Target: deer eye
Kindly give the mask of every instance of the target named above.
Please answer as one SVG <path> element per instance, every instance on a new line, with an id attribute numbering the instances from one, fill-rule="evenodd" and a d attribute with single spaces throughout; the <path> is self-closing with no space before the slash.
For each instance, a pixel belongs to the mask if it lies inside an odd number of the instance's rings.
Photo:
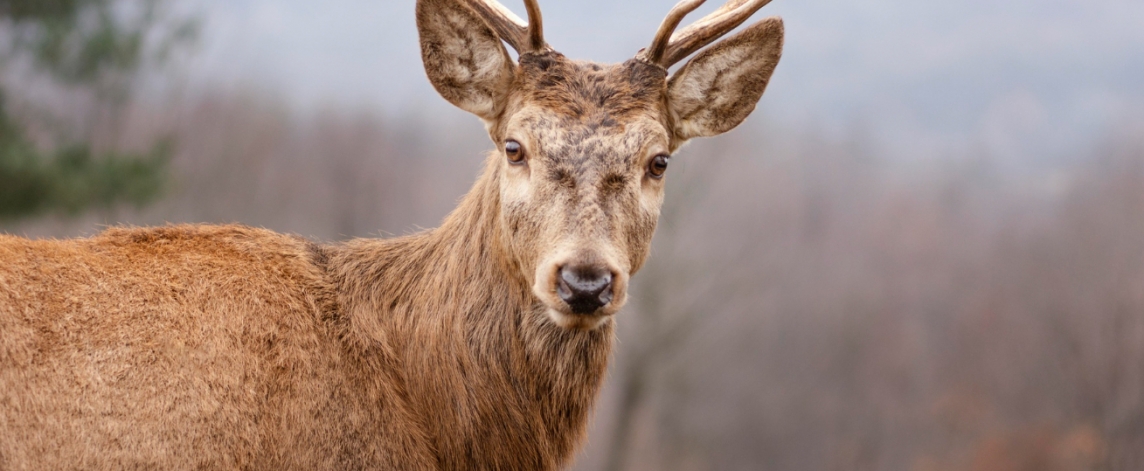
<path id="1" fill-rule="evenodd" d="M 670 156 L 668 155 L 658 155 L 653 158 L 649 164 L 648 171 L 649 176 L 655 179 L 659 179 L 662 178 L 667 169 Z"/>
<path id="2" fill-rule="evenodd" d="M 505 151 L 507 158 L 511 164 L 518 165 L 525 163 L 525 154 L 522 146 L 517 140 L 506 140 L 505 147 Z"/>

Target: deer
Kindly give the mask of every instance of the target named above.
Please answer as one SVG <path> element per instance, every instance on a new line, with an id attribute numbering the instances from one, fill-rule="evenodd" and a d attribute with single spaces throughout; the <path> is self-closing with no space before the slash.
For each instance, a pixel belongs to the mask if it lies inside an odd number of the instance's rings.
<path id="1" fill-rule="evenodd" d="M 663 201 L 666 171 L 672 155 L 691 139 L 718 135 L 736 127 L 755 109 L 781 56 L 784 32 L 780 18 L 767 18 L 732 33 L 770 0 L 732 0 L 684 29 L 677 28 L 704 0 L 682 0 L 669 11 L 649 46 L 622 64 L 603 64 L 569 59 L 546 44 L 538 1 L 526 0 L 527 22 L 494 0 L 417 0 L 415 12 L 426 76 L 444 99 L 481 119 L 495 145 L 474 185 L 438 228 L 397 237 L 325 243 L 240 225 L 170 225 L 150 228 L 113 227 L 89 238 L 43 241 L 0 235 L 0 470 L 124 469 L 208 469 L 553 470 L 568 466 L 586 435 L 587 424 L 607 371 L 617 315 L 627 300 L 630 277 L 644 265 Z"/>

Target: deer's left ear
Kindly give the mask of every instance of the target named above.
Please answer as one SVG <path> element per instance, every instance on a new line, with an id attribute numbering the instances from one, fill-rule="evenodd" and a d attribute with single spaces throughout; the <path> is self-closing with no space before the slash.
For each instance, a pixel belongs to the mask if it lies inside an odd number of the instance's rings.
<path id="1" fill-rule="evenodd" d="M 784 32 L 781 18 L 769 18 L 759 22 L 703 51 L 690 61 L 671 78 L 668 87 L 669 106 L 674 117 L 676 140 L 683 141 L 698 137 L 714 136 L 728 131 L 739 125 L 754 109 L 764 91 L 781 56 Z"/>
<path id="2" fill-rule="evenodd" d="M 417 0 L 416 15 L 423 61 L 428 77 L 439 93 L 449 102 L 486 120 L 495 119 L 503 111 L 513 79 L 514 71 L 513 63 L 501 40 L 477 14 L 462 2 L 455 0 Z"/>

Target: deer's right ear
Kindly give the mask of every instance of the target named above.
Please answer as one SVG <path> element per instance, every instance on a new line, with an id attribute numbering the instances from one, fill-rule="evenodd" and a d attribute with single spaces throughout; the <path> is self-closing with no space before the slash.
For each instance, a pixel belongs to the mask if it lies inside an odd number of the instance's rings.
<path id="1" fill-rule="evenodd" d="M 416 13 L 423 61 L 429 79 L 439 93 L 449 102 L 486 120 L 493 120 L 503 111 L 513 79 L 514 65 L 501 40 L 476 12 L 458 0 L 417 0 Z"/>

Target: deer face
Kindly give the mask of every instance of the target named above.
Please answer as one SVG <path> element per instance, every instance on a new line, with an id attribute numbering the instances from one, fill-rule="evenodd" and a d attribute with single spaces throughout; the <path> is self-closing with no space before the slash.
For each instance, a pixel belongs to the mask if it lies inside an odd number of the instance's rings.
<path id="1" fill-rule="evenodd" d="M 423 57 L 430 80 L 445 99 L 483 119 L 498 150 L 490 156 L 499 188 L 499 228 L 517 267 L 553 321 L 564 328 L 591 329 L 603 324 L 625 304 L 629 278 L 646 260 L 663 199 L 665 175 L 672 153 L 690 138 L 720 134 L 738 125 L 755 108 L 781 53 L 782 25 L 778 19 L 765 20 L 706 50 L 669 78 L 670 61 L 692 53 L 666 40 L 683 15 L 702 1 L 686 0 L 672 12 L 651 48 L 621 65 L 604 65 L 570 60 L 546 47 L 540 34 L 539 11 L 534 1 L 528 1 L 531 24 L 526 26 L 491 0 L 418 0 L 417 11 Z M 767 0 L 732 0 L 732 5 L 711 15 L 743 14 L 744 5 L 757 10 Z M 519 61 L 512 61 L 502 43 L 503 39 L 521 52 Z"/>
<path id="2" fill-rule="evenodd" d="M 662 202 L 665 165 L 672 149 L 664 106 L 665 75 L 662 70 L 637 61 L 611 66 L 572 62 L 555 53 L 525 55 L 517 69 L 517 82 L 503 118 L 490 131 L 498 147 L 502 228 L 536 295 L 549 309 L 550 316 L 563 326 L 591 327 L 617 311 L 624 303 L 629 276 L 641 266 L 647 254 Z"/>

